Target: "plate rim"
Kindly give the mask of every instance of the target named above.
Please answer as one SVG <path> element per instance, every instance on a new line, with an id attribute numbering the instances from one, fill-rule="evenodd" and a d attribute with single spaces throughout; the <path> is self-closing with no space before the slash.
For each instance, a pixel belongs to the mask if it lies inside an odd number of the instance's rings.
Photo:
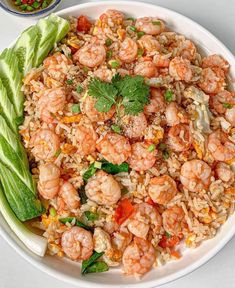
<path id="1" fill-rule="evenodd" d="M 100 288 L 105 287 L 141 287 L 145 286 L 145 288 L 158 287 L 164 284 L 171 282 L 191 273 L 205 264 L 217 254 L 232 238 L 235 234 L 235 226 L 226 233 L 224 237 L 205 255 L 187 267 L 173 273 L 160 279 L 155 279 L 153 280 L 136 282 L 133 279 L 133 284 L 117 284 L 111 285 L 104 283 L 97 283 L 95 284 L 88 281 L 82 280 L 82 278 L 75 278 L 66 274 L 59 272 L 56 269 L 49 267 L 45 264 L 35 259 L 31 253 L 23 248 L 15 241 L 11 235 L 7 233 L 0 222 L 0 234 L 7 243 L 23 258 L 35 267 L 53 277 L 64 282 L 80 287 L 89 288 L 93 285 Z M 163 13 L 165 11 L 189 22 L 195 26 L 205 34 L 209 38 L 216 42 L 225 50 L 231 61 L 234 61 L 234 56 L 230 50 L 215 36 L 208 30 L 193 20 L 176 11 L 158 5 L 136 1 L 124 1 L 103 1 L 91 2 L 74 5 L 58 11 L 55 14 L 59 16 L 73 12 L 74 9 L 77 10 L 84 8 L 88 8 L 95 7 L 99 5 L 126 5 L 135 7 L 138 6 L 143 6 L 146 8 L 159 8 Z M 6 225 L 11 230 L 7 223 Z"/>

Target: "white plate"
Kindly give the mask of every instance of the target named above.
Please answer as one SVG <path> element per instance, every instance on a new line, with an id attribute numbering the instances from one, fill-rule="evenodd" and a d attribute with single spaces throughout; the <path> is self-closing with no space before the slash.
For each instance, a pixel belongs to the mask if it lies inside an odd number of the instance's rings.
<path id="1" fill-rule="evenodd" d="M 185 249 L 183 257 L 179 260 L 171 262 L 164 266 L 152 270 L 139 281 L 136 280 L 132 277 L 124 277 L 119 268 L 115 268 L 106 273 L 94 274 L 90 274 L 84 277 L 80 275 L 80 269 L 79 264 L 65 259 L 59 259 L 55 257 L 47 256 L 43 258 L 38 257 L 29 252 L 17 238 L 0 215 L 0 233 L 11 246 L 23 257 L 39 269 L 59 279 L 81 287 L 122 287 L 154 287 L 169 282 L 189 273 L 205 263 L 217 253 L 233 236 L 235 232 L 235 215 L 231 216 L 219 232 L 216 237 L 203 243 L 201 246 L 193 250 Z M 173 11 L 157 6 L 138 2 L 120 1 L 110 2 L 104 2 L 88 3 L 68 8 L 57 13 L 59 16 L 66 17 L 70 15 L 77 16 L 82 14 L 90 17 L 95 18 L 107 9 L 116 9 L 136 18 L 144 16 L 156 16 L 164 20 L 169 28 L 182 34 L 191 39 L 206 53 L 218 53 L 228 60 L 231 65 L 231 69 L 230 76 L 235 79 L 235 66 L 234 57 L 228 49 L 215 37 L 201 26 L 189 19 Z"/>

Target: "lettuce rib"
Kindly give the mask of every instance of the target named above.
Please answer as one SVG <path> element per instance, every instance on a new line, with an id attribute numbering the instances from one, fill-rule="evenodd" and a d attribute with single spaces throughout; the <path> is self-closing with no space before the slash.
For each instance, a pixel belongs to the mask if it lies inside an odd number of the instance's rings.
<path id="1" fill-rule="evenodd" d="M 35 55 L 35 51 L 38 40 L 39 34 L 39 30 L 37 26 L 36 25 L 30 27 L 24 31 L 23 31 L 21 35 L 18 39 L 13 49 L 16 54 L 19 61 L 19 67 L 21 72 L 25 75 L 28 73 L 33 66 L 34 57 Z"/>
<path id="2" fill-rule="evenodd" d="M 21 90 L 22 84 L 22 74 L 19 70 L 19 65 L 17 57 L 12 48 L 8 48 L 10 49 L 5 49 L 0 56 L 0 80 L 1 78 L 3 84 L 7 91 L 7 95 L 9 99 L 14 106 L 17 116 L 18 117 L 22 117 L 23 113 L 23 108 L 24 96 Z"/>
<path id="3" fill-rule="evenodd" d="M 3 164 L 0 161 L 0 179 L 3 186 L 6 197 L 12 209 L 16 215 L 21 221 L 25 221 L 39 216 L 43 213 L 44 209 L 39 199 L 37 199 L 35 195 L 33 195 L 31 190 L 27 187 L 15 173 L 9 169 Z"/>
<path id="4" fill-rule="evenodd" d="M 16 134 L 18 130 L 17 128 L 16 121 L 17 117 L 13 104 L 12 104 L 7 96 L 7 92 L 0 78 L 0 113 L 4 118 L 11 129 L 13 130 Z"/>
<path id="5" fill-rule="evenodd" d="M 3 117 L 0 114 L 0 161 L 6 165 L 10 170 L 15 172 L 25 185 L 26 185 L 33 195 L 35 195 L 36 191 L 32 176 L 29 170 L 26 152 L 25 151 L 20 142 L 18 137 L 11 131 Z"/>

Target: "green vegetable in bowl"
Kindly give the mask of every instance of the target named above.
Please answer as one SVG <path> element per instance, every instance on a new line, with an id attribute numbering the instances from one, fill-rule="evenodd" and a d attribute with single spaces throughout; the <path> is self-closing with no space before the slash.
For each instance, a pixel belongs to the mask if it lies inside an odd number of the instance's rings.
<path id="1" fill-rule="evenodd" d="M 65 218 L 60 218 L 59 221 L 64 224 L 69 223 L 70 223 L 74 222 L 76 226 L 83 228 L 89 231 L 93 232 L 94 228 L 87 225 L 86 225 L 80 221 L 78 220 L 74 217 L 67 217 Z"/>
<path id="2" fill-rule="evenodd" d="M 1 184 L 0 185 L 0 210 L 4 218 L 12 230 L 24 244 L 31 251 L 39 256 L 44 256 L 47 248 L 47 242 L 46 238 L 40 236 L 33 233 L 28 229 L 26 227 L 23 223 L 21 223 L 12 210 L 4 194 Z"/>
<path id="3" fill-rule="evenodd" d="M 95 262 L 89 266 L 88 267 L 84 272 L 83 274 L 94 273 L 98 273 L 105 272 L 109 270 L 109 266 L 103 261 L 97 261 Z"/>

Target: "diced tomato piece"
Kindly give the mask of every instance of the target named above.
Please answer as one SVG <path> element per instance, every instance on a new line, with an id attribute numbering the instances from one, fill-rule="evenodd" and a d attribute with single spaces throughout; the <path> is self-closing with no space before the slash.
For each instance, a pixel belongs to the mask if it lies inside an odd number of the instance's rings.
<path id="1" fill-rule="evenodd" d="M 88 33 L 91 27 L 92 26 L 90 22 L 86 16 L 85 16 L 82 15 L 78 17 L 77 22 L 77 31 L 80 32 Z"/>
<path id="2" fill-rule="evenodd" d="M 22 0 L 22 2 L 21 0 L 22 4 L 28 4 L 28 0 Z"/>
<path id="3" fill-rule="evenodd" d="M 169 237 L 169 238 L 165 235 L 164 235 L 158 244 L 160 247 L 164 248 L 168 247 L 169 248 L 173 247 L 179 244 L 180 240 L 179 237 L 175 236 L 174 235 Z"/>
<path id="4" fill-rule="evenodd" d="M 180 259 L 181 258 L 181 254 L 177 251 L 173 250 L 172 252 L 171 250 L 171 256 L 175 257 L 176 259 Z"/>
<path id="5" fill-rule="evenodd" d="M 129 199 L 125 198 L 124 199 L 120 201 L 118 207 L 116 208 L 114 218 L 117 224 L 121 225 L 124 221 L 130 217 L 134 210 L 134 208 Z"/>
<path id="6" fill-rule="evenodd" d="M 28 5 L 32 5 L 35 1 L 36 0 L 28 0 Z"/>

